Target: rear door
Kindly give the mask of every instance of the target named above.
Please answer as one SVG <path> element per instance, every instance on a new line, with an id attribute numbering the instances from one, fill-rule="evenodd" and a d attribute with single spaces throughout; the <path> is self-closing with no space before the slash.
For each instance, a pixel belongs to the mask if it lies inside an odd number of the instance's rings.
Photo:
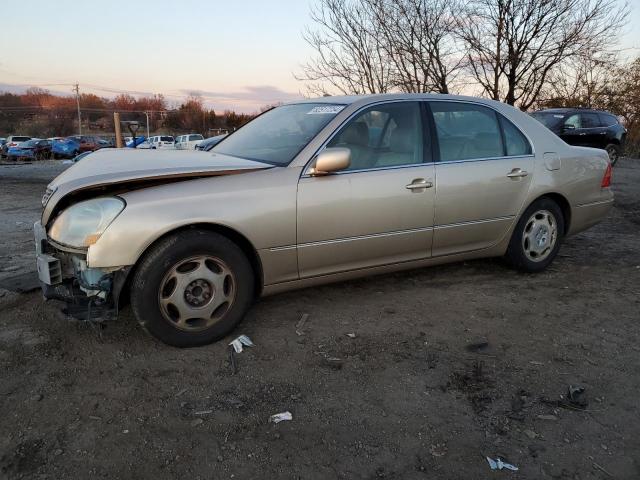
<path id="1" fill-rule="evenodd" d="M 606 146 L 606 128 L 601 123 L 600 118 L 597 113 L 586 112 L 580 114 L 582 127 L 580 134 L 583 138 L 583 145 L 591 147 L 604 149 Z"/>
<path id="2" fill-rule="evenodd" d="M 534 158 L 531 145 L 524 135 L 508 120 L 490 108 L 479 104 L 454 101 L 428 102 L 433 118 L 437 140 L 439 160 L 436 164 L 436 197 L 432 256 L 440 256 L 488 248 L 502 239 L 514 221 L 527 195 L 534 170 Z"/>

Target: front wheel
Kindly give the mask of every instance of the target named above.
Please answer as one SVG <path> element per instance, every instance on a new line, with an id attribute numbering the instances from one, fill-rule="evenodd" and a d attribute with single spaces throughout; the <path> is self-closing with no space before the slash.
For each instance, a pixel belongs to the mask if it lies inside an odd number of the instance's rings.
<path id="1" fill-rule="evenodd" d="M 527 272 L 539 272 L 545 269 L 553 260 L 557 254 L 564 234 L 564 218 L 561 210 L 556 202 L 548 198 L 542 198 L 533 203 L 524 213 L 515 228 L 506 255 L 507 260 L 517 269 Z"/>
<path id="2" fill-rule="evenodd" d="M 172 235 L 161 241 L 144 257 L 136 270 L 131 288 L 131 304 L 137 320 L 150 333 L 165 343 L 179 347 L 190 347 L 208 344 L 225 336 L 239 324 L 253 301 L 255 280 L 253 270 L 247 258 L 241 249 L 224 235 L 200 230 L 189 230 Z"/>

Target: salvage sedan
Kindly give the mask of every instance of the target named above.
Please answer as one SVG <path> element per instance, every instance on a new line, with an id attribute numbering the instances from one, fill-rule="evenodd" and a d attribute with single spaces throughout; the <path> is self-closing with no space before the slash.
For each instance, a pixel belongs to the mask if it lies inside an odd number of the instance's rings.
<path id="1" fill-rule="evenodd" d="M 70 301 L 69 311 L 84 319 L 111 313 L 128 300 L 140 325 L 167 344 L 184 347 L 206 344 L 226 335 L 239 323 L 256 297 L 303 287 L 369 275 L 483 257 L 505 257 L 515 267 L 526 272 L 541 272 L 553 261 L 564 238 L 600 222 L 612 206 L 611 169 L 606 151 L 570 146 L 528 115 L 500 102 L 466 97 L 421 94 L 323 98 L 284 105 L 264 113 L 220 142 L 209 154 L 170 151 L 100 150 L 68 169 L 47 187 L 42 218 L 35 226 L 38 269 L 46 297 Z"/>

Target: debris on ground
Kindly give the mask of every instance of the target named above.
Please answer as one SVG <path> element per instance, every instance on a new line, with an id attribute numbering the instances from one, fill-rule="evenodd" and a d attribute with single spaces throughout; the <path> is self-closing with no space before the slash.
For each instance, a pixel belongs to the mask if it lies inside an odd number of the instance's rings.
<path id="1" fill-rule="evenodd" d="M 584 387 L 569 385 L 566 398 L 561 395 L 559 400 L 552 400 L 545 397 L 540 398 L 541 403 L 556 407 L 572 410 L 585 410 L 588 405 L 588 400 L 587 400 Z"/>
<path id="2" fill-rule="evenodd" d="M 196 418 L 189 424 L 193 427 L 200 425 L 204 423 L 204 420 L 200 418 Z"/>
<path id="3" fill-rule="evenodd" d="M 571 405 L 576 408 L 584 409 L 588 406 L 588 402 L 585 393 L 585 387 L 571 386 L 571 384 L 568 388 L 568 400 Z"/>
<path id="4" fill-rule="evenodd" d="M 494 460 L 490 457 L 486 457 L 487 460 L 491 469 L 494 470 L 501 470 L 506 469 L 514 471 L 519 471 L 518 467 L 515 466 L 509 463 L 504 462 L 499 456 L 496 460 Z"/>
<path id="5" fill-rule="evenodd" d="M 236 353 L 241 353 L 243 350 L 243 345 L 249 347 L 253 347 L 254 345 L 253 343 L 248 336 L 244 335 L 239 336 L 228 345 L 232 346 Z"/>
<path id="6" fill-rule="evenodd" d="M 541 420 L 556 421 L 558 420 L 558 417 L 554 415 L 538 415 L 537 418 Z"/>
<path id="7" fill-rule="evenodd" d="M 447 447 L 445 443 L 439 443 L 435 444 L 432 444 L 429 449 L 430 454 L 434 457 L 439 458 L 445 456 L 447 452 Z"/>
<path id="8" fill-rule="evenodd" d="M 296 334 L 299 336 L 305 335 L 302 329 L 309 317 L 309 314 L 305 313 L 301 316 L 301 317 L 299 321 L 296 325 Z"/>
<path id="9" fill-rule="evenodd" d="M 331 368 L 335 370 L 339 370 L 342 369 L 343 363 L 341 359 L 333 357 L 328 357 L 330 358 L 325 358 L 321 361 L 323 366 Z"/>
<path id="10" fill-rule="evenodd" d="M 477 353 L 488 348 L 490 343 L 486 340 L 479 340 L 468 344 L 467 343 L 466 350 L 473 353 Z"/>
<path id="11" fill-rule="evenodd" d="M 347 333 L 346 336 L 353 339 L 356 338 L 356 334 L 354 333 Z"/>
<path id="12" fill-rule="evenodd" d="M 270 416 L 269 421 L 276 424 L 281 422 L 282 421 L 291 421 L 292 419 L 292 414 L 288 411 L 285 412 L 276 414 Z"/>

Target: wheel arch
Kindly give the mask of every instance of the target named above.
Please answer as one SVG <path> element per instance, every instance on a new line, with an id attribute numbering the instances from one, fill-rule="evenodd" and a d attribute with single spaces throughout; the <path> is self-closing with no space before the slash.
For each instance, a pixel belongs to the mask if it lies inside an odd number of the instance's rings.
<path id="1" fill-rule="evenodd" d="M 544 198 L 548 198 L 552 200 L 557 203 L 561 210 L 563 215 L 564 225 L 564 230 L 563 235 L 567 235 L 570 230 L 572 213 L 570 204 L 564 195 L 556 192 L 549 192 L 541 195 L 536 198 L 529 203 L 526 208 L 527 208 L 539 200 Z"/>
<path id="2" fill-rule="evenodd" d="M 131 286 L 131 282 L 141 261 L 149 251 L 166 238 L 172 235 L 189 230 L 200 230 L 212 232 L 220 234 L 226 237 L 240 247 L 243 252 L 247 257 L 254 273 L 255 289 L 255 294 L 256 298 L 260 296 L 264 285 L 264 280 L 262 263 L 256 249 L 248 238 L 233 228 L 224 225 L 213 223 L 196 223 L 181 226 L 166 232 L 149 244 L 141 254 L 134 265 L 128 272 L 116 300 L 116 304 L 120 307 L 129 302 L 129 290 Z"/>

